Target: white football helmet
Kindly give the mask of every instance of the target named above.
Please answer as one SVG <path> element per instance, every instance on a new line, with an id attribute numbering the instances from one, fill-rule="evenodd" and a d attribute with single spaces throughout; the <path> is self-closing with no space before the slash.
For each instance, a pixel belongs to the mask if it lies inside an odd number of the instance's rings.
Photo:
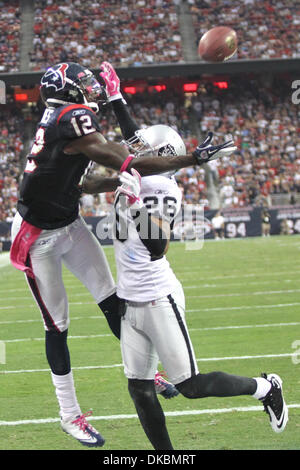
<path id="1" fill-rule="evenodd" d="M 136 131 L 134 136 L 126 141 L 125 142 L 131 152 L 132 151 L 137 157 L 146 156 L 177 156 L 186 155 L 186 146 L 179 134 L 172 128 L 166 125 L 162 125 L 154 125 L 147 128 L 143 128 Z"/>

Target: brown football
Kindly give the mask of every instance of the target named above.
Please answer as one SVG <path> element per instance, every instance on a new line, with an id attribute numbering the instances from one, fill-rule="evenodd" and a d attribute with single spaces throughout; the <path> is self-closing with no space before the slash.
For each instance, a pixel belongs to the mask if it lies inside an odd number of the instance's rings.
<path id="1" fill-rule="evenodd" d="M 206 61 L 219 62 L 225 61 L 234 55 L 237 49 L 237 35 L 235 31 L 231 28 L 226 26 L 219 26 L 211 29 L 204 34 L 201 38 L 199 42 L 198 51 L 199 55 L 202 59 Z"/>

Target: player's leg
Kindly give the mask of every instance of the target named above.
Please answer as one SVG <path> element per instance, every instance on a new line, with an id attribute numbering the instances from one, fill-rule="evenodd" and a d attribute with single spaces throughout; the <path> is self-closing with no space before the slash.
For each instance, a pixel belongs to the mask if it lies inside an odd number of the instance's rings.
<path id="1" fill-rule="evenodd" d="M 155 450 L 171 450 L 174 449 L 170 440 L 166 425 L 165 415 L 159 402 L 155 389 L 154 380 L 150 380 L 128 379 L 128 389 L 135 406 L 139 419 L 144 431 Z"/>
<path id="2" fill-rule="evenodd" d="M 80 408 L 77 401 L 71 368 L 70 356 L 67 341 L 69 320 L 68 301 L 62 277 L 62 266 L 61 261 L 62 249 L 67 242 L 64 232 L 62 231 L 44 231 L 32 247 L 31 247 L 27 262 L 32 268 L 34 275 L 34 279 L 27 277 L 27 281 L 40 310 L 44 322 L 45 332 L 45 343 L 46 355 L 51 371 L 52 380 L 55 388 L 60 410 L 61 417 L 66 420 L 73 417 L 81 414 Z"/>
<path id="3" fill-rule="evenodd" d="M 171 296 L 166 296 L 153 302 L 147 303 L 147 315 L 145 318 L 144 331 L 151 339 L 166 372 L 169 378 L 174 384 L 179 383 L 198 373 L 197 362 L 184 317 L 185 301 L 183 292 L 180 287 L 172 297 L 176 303 L 175 312 L 169 298 Z"/>
<path id="4" fill-rule="evenodd" d="M 148 438 L 153 446 L 155 450 L 169 450 L 173 449 L 166 426 L 165 417 L 157 396 L 154 383 L 154 376 L 157 369 L 158 357 L 152 343 L 142 330 L 142 326 L 144 319 L 144 313 L 143 308 L 137 308 L 129 305 L 121 322 L 121 348 L 125 374 L 128 379 L 128 389 L 137 411 L 142 426 Z"/>
<path id="5" fill-rule="evenodd" d="M 85 285 L 92 295 L 105 316 L 110 328 L 115 336 L 120 340 L 120 319 L 125 302 L 117 297 L 115 283 L 112 276 L 107 259 L 99 242 L 86 225 L 82 218 L 78 218 L 69 228 L 70 236 L 73 242 L 72 248 L 63 256 L 63 261 L 67 268 Z"/>
<path id="6" fill-rule="evenodd" d="M 177 389 L 185 396 L 189 398 L 197 398 L 211 396 L 230 396 L 247 394 L 251 395 L 255 393 L 257 387 L 255 379 L 228 374 L 221 372 L 214 372 L 206 374 L 200 374 L 198 370 L 193 347 L 189 334 L 185 319 L 183 293 L 179 288 L 176 292 L 157 302 L 157 309 L 161 311 L 160 322 L 157 322 L 155 313 L 150 316 L 151 324 L 148 328 L 152 330 L 152 337 L 161 360 L 169 376 L 176 385 Z M 164 341 L 158 332 L 168 330 L 168 336 Z M 173 345 L 173 352 L 170 359 L 166 353 Z"/>
<path id="7" fill-rule="evenodd" d="M 285 427 L 288 417 L 288 410 L 285 404 L 282 393 L 281 380 L 276 374 L 255 378 L 240 376 L 217 371 L 205 374 L 199 373 L 195 361 L 193 349 L 185 323 L 183 301 L 179 291 L 173 295 L 169 295 L 168 299 L 179 327 L 177 334 L 171 315 L 167 316 L 167 308 L 162 300 L 156 304 L 161 313 L 159 322 L 156 321 L 157 315 L 148 315 L 147 317 L 151 323 L 148 330 L 152 332 L 151 337 L 160 357 L 169 376 L 181 394 L 188 398 L 221 397 L 248 395 L 261 400 L 270 417 L 272 429 L 276 432 L 281 432 Z M 168 342 L 176 344 L 176 348 L 173 352 L 174 357 L 170 357 L 167 352 L 172 347 Z M 159 337 L 159 330 L 168 332 L 167 338 Z M 153 312 L 153 306 L 149 309 Z"/>
<path id="8" fill-rule="evenodd" d="M 55 230 L 43 230 L 39 237 L 31 247 L 27 259 L 27 265 L 31 267 L 35 278 L 27 277 L 28 284 L 40 310 L 44 322 L 46 355 L 51 371 L 51 375 L 59 405 L 60 411 L 62 428 L 85 445 L 102 446 L 105 440 L 85 421 L 85 416 L 81 412 L 76 395 L 67 340 L 69 317 L 67 296 L 62 278 L 62 267 L 61 258 L 63 253 L 71 246 L 66 228 Z M 12 240 L 16 235 L 21 225 L 22 217 L 15 217 L 12 229 Z"/>
<path id="9" fill-rule="evenodd" d="M 120 329 L 121 319 L 124 314 L 126 306 L 123 299 L 117 298 L 115 285 L 106 257 L 100 244 L 96 237 L 92 234 L 83 220 L 80 217 L 70 228 L 70 235 L 74 243 L 73 248 L 64 255 L 63 260 L 68 269 L 78 277 L 91 293 L 104 314 L 111 330 L 116 337 L 120 340 Z M 173 384 L 164 379 L 158 371 L 155 376 L 155 386 L 156 392 L 167 398 L 171 398 L 179 394 Z"/>

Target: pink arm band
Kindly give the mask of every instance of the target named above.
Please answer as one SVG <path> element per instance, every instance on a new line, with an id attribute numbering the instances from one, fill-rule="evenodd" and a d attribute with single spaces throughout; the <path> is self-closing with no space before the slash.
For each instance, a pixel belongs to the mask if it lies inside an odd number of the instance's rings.
<path id="1" fill-rule="evenodd" d="M 120 172 L 122 172 L 126 171 L 128 166 L 132 160 L 133 159 L 136 157 L 133 155 L 128 155 L 128 156 L 123 163 L 120 169 Z"/>

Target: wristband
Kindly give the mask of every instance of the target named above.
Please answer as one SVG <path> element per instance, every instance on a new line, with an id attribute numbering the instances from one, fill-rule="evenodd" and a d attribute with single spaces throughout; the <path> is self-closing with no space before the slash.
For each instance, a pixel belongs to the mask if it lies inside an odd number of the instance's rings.
<path id="1" fill-rule="evenodd" d="M 130 163 L 135 157 L 134 155 L 128 155 L 124 162 L 123 163 L 120 169 L 120 172 L 125 172 L 127 169 Z"/>
<path id="2" fill-rule="evenodd" d="M 124 104 L 127 104 L 126 100 L 123 97 L 121 93 L 118 93 L 114 95 L 108 97 L 108 101 L 111 102 L 116 100 L 120 100 L 121 99 Z"/>

